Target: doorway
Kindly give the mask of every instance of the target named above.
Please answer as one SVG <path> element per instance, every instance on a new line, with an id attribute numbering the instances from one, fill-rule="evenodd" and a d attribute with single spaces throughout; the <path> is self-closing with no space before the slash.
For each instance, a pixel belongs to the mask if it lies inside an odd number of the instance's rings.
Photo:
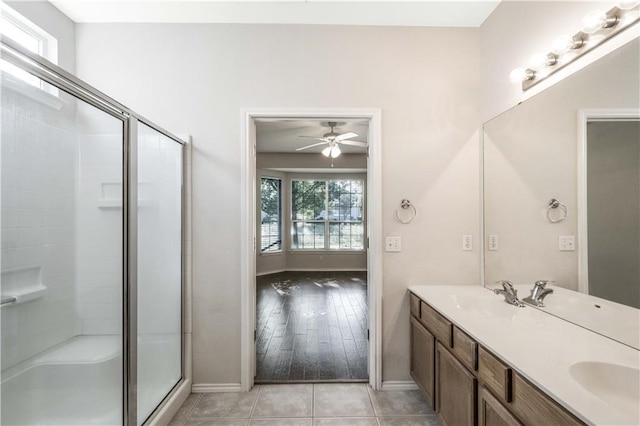
<path id="1" fill-rule="evenodd" d="M 581 133 L 579 137 L 579 172 L 578 184 L 579 190 L 580 290 L 588 294 L 637 308 L 640 304 L 640 293 L 637 286 L 640 281 L 640 226 L 640 142 L 640 110 L 617 110 L 613 109 L 599 111 L 583 110 L 580 115 Z"/>
<path id="2" fill-rule="evenodd" d="M 243 138 L 246 143 L 243 158 L 243 269 L 242 292 L 243 296 L 242 389 L 249 390 L 255 382 L 340 381 L 368 381 L 374 389 L 380 389 L 381 251 L 381 246 L 380 114 L 380 110 L 254 111 L 245 110 L 243 114 Z M 367 147 L 359 153 L 350 149 L 363 147 L 342 145 L 340 155 L 321 155 L 330 145 L 321 139 L 328 134 L 351 133 L 363 134 Z M 261 146 L 262 136 L 281 126 L 296 144 L 279 153 Z M 262 206 L 262 186 L 281 191 L 280 202 Z M 350 137 L 358 142 L 363 137 Z M 358 132 L 349 129 L 360 126 Z M 359 190 L 361 205 L 357 202 Z"/>

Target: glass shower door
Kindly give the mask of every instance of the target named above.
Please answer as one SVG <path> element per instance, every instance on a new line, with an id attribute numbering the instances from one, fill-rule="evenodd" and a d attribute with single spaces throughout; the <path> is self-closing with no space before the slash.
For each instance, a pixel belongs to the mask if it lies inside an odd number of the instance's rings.
<path id="1" fill-rule="evenodd" d="M 137 354 L 137 390 L 138 424 L 142 424 L 179 381 L 182 376 L 182 329 L 182 271 L 182 145 L 139 121 L 138 126 L 138 271 Z"/>
<path id="2" fill-rule="evenodd" d="M 2 297 L 1 316 L 1 424 L 6 425 L 110 425 L 123 424 L 123 358 L 122 354 L 123 256 L 123 121 L 78 99 L 33 76 L 28 80 L 1 72 L 1 137 L 0 144 L 1 186 L 0 193 L 2 246 L 0 292 Z"/>

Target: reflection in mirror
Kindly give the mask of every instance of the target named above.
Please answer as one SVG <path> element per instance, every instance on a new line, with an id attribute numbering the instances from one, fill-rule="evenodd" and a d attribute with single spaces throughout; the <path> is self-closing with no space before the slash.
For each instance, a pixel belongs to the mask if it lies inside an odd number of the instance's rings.
<path id="1" fill-rule="evenodd" d="M 640 116 L 625 118 L 621 114 L 617 118 L 614 113 L 608 118 L 587 119 L 583 151 L 586 155 L 582 161 L 585 171 L 579 174 L 579 188 L 584 188 L 586 198 L 584 226 L 579 232 L 584 235 L 580 241 L 587 245 L 582 248 L 586 262 L 581 262 L 580 290 L 592 295 L 640 309 Z M 581 211 L 583 202 L 578 204 Z"/>
<path id="2" fill-rule="evenodd" d="M 496 280 L 509 280 L 516 284 L 521 299 L 528 296 L 536 281 L 549 280 L 555 293 L 545 298 L 543 310 L 640 349 L 640 213 L 640 138 L 638 120 L 634 119 L 640 109 L 640 44 L 637 38 L 564 80 L 486 123 L 484 127 L 484 180 L 485 284 L 494 288 Z M 566 218 L 555 221 L 565 213 L 560 207 L 547 213 L 551 199 L 557 199 L 566 209 Z"/>

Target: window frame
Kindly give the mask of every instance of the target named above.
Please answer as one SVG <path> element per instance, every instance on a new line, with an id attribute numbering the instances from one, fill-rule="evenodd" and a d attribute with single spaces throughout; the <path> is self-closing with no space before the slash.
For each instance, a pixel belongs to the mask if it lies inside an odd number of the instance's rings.
<path id="1" fill-rule="evenodd" d="M 367 251 L 367 245 L 366 240 L 367 236 L 366 221 L 366 177 L 360 177 L 354 178 L 350 177 L 298 177 L 289 179 L 289 203 L 288 210 L 290 237 L 288 243 L 289 251 L 298 253 L 305 252 L 325 252 L 336 253 L 340 252 L 349 253 L 362 253 Z M 356 181 L 362 183 L 362 216 L 361 220 L 335 220 L 333 221 L 329 219 L 329 183 L 332 181 Z M 294 205 L 293 196 L 293 186 L 295 181 L 322 181 L 325 185 L 325 201 L 324 205 L 325 219 L 304 220 L 296 219 L 293 216 L 293 209 Z M 330 248 L 331 244 L 330 237 L 330 224 L 340 224 L 342 223 L 353 223 L 362 225 L 362 233 L 363 243 L 361 249 L 354 249 L 340 248 L 334 249 Z M 294 248 L 292 239 L 295 224 L 299 222 L 304 223 L 321 223 L 325 226 L 323 236 L 324 240 L 324 244 L 323 248 Z"/>
<path id="2" fill-rule="evenodd" d="M 283 253 L 285 245 L 283 227 L 284 229 L 284 209 L 283 200 L 284 202 L 283 191 L 284 187 L 283 183 L 284 179 L 280 177 L 268 175 L 260 175 L 260 207 L 259 212 L 260 216 L 259 239 L 260 244 L 259 247 L 259 251 L 260 255 L 270 255 Z M 279 196 L 279 212 L 278 216 L 280 244 L 280 248 L 277 250 L 263 251 L 262 246 L 262 239 L 263 235 L 262 230 L 262 216 L 261 218 L 262 210 L 262 179 L 267 179 L 276 180 L 280 182 L 278 194 Z"/>
<path id="3" fill-rule="evenodd" d="M 37 52 L 32 52 L 57 65 L 58 63 L 58 40 L 53 36 L 30 20 L 3 2 L 0 2 L 0 24 L 3 19 L 21 31 L 32 37 L 37 41 L 38 45 Z M 43 92 L 57 97 L 60 91 L 52 85 L 46 84 L 43 80 L 38 78 L 39 84 L 35 85 L 28 81 L 7 71 L 2 71 L 3 78 L 13 79 L 17 82 L 25 83 L 34 88 L 39 89 Z M 26 50 L 32 51 L 23 44 L 7 35 L 2 33 L 4 36 Z"/>

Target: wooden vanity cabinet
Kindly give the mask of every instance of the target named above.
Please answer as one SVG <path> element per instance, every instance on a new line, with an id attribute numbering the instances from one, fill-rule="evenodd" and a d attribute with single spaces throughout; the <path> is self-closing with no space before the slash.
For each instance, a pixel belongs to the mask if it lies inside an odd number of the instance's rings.
<path id="1" fill-rule="evenodd" d="M 435 382 L 435 338 L 416 318 L 412 317 L 411 322 L 411 375 L 416 383 L 431 403 L 431 408 L 435 410 L 434 386 Z"/>
<path id="2" fill-rule="evenodd" d="M 478 393 L 478 426 L 522 426 L 515 416 L 514 416 L 483 386 L 479 386 Z"/>
<path id="3" fill-rule="evenodd" d="M 584 424 L 539 389 L 523 378 L 508 365 L 508 360 L 501 360 L 429 305 L 412 293 L 410 297 L 411 315 L 411 375 L 427 398 L 446 426 L 520 426 L 524 425 L 575 426 Z"/>
<path id="4" fill-rule="evenodd" d="M 514 396 L 513 401 L 509 406 L 510 410 L 524 422 L 522 423 L 534 425 L 543 424 L 546 426 L 576 426 L 584 424 L 532 384 L 527 381 L 518 374 L 514 374 Z"/>
<path id="5" fill-rule="evenodd" d="M 476 389 L 477 388 L 475 376 L 471 373 L 439 342 L 436 345 L 436 411 L 445 425 L 452 426 L 475 426 Z"/>

